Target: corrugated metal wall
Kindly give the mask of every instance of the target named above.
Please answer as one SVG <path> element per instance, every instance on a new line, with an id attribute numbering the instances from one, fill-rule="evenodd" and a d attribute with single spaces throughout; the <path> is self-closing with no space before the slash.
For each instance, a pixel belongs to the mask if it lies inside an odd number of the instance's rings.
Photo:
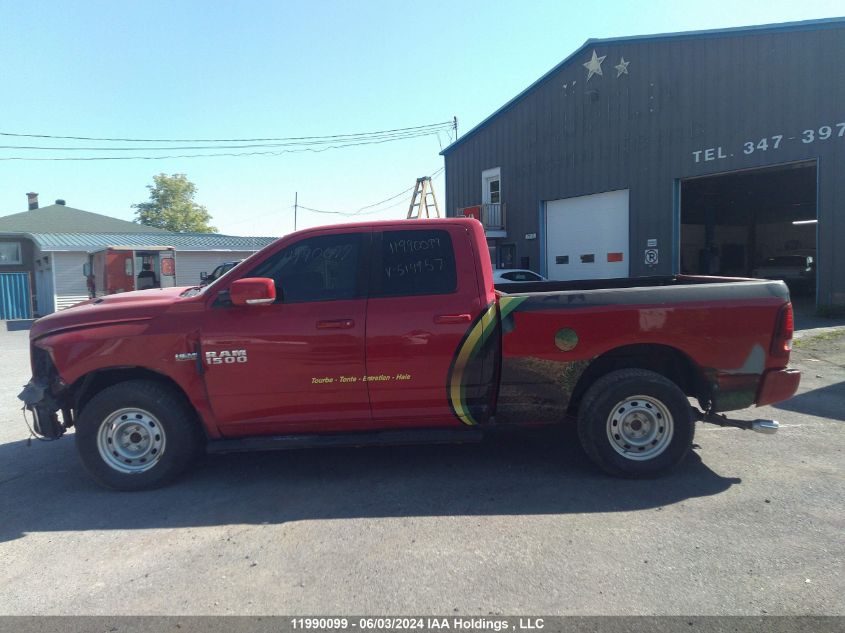
<path id="1" fill-rule="evenodd" d="M 55 281 L 56 310 L 65 309 L 88 299 L 89 295 L 86 280 L 83 274 L 83 266 L 88 260 L 88 254 L 84 252 L 55 252 L 53 256 L 53 265 Z"/>
<path id="2" fill-rule="evenodd" d="M 827 26 L 678 38 L 629 39 L 590 44 L 521 99 L 445 155 L 447 212 L 481 203 L 481 172 L 500 166 L 502 199 L 507 205 L 508 241 L 516 244 L 517 260 L 528 255 L 534 268 L 540 264 L 542 235 L 527 241 L 524 234 L 541 232 L 540 209 L 544 201 L 630 188 L 630 238 L 633 275 L 672 273 L 671 245 L 675 242 L 675 183 L 678 179 L 811 159 L 819 160 L 819 302 L 845 302 L 845 251 L 835 245 L 845 243 L 845 222 L 835 218 L 845 210 L 845 178 L 840 177 L 845 158 L 845 136 L 839 135 L 845 123 L 845 70 L 836 60 L 845 59 L 845 27 L 834 23 Z M 646 267 L 642 255 L 649 239 L 657 239 L 661 250 L 659 267 Z M 593 51 L 602 58 L 602 74 L 586 78 Z M 818 134 L 823 125 L 833 129 L 826 140 Z M 813 141 L 805 141 L 805 130 L 816 130 Z M 757 142 L 768 138 L 768 150 L 757 149 Z M 756 143 L 753 151 L 746 153 L 748 142 Z M 617 69 L 626 60 L 625 73 Z M 782 136 L 775 149 L 774 136 Z"/>
<path id="3" fill-rule="evenodd" d="M 15 272 L 13 273 L 0 273 L 0 319 L 4 320 L 21 319 L 32 319 L 32 307 L 30 283 L 30 276 L 28 272 Z"/>

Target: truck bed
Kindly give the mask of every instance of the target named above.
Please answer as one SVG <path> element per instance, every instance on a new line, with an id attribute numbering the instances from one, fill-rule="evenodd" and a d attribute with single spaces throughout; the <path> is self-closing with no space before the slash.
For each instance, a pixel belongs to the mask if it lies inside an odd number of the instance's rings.
<path id="1" fill-rule="evenodd" d="M 497 284 L 496 289 L 508 294 L 518 293 L 557 292 L 561 291 L 633 288 L 668 287 L 722 283 L 747 283 L 761 280 L 746 278 L 684 275 L 673 275 L 671 276 L 654 276 L 579 280 L 528 282 Z"/>

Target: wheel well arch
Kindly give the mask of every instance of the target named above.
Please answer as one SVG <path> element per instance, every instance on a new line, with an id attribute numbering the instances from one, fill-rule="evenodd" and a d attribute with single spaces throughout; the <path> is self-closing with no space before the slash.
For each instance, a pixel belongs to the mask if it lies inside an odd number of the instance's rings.
<path id="1" fill-rule="evenodd" d="M 702 369 L 685 353 L 671 346 L 659 344 L 632 344 L 611 349 L 593 359 L 582 374 L 576 384 L 571 397 L 568 410 L 570 414 L 576 413 L 582 399 L 589 387 L 606 374 L 621 369 L 643 369 L 653 371 L 663 376 L 674 383 L 688 396 L 697 398 L 703 406 L 710 398 L 709 384 Z"/>
<path id="2" fill-rule="evenodd" d="M 77 379 L 70 387 L 70 392 L 74 409 L 77 417 L 84 407 L 96 394 L 113 385 L 132 380 L 145 380 L 158 383 L 166 386 L 190 404 L 190 400 L 187 394 L 179 384 L 169 376 L 143 367 L 133 366 L 120 366 L 95 370 Z M 199 413 L 196 419 L 199 423 Z"/>

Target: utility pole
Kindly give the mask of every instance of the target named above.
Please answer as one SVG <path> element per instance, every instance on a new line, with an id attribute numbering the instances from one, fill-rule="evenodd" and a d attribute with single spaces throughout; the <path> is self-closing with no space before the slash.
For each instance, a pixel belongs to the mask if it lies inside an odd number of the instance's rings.
<path id="1" fill-rule="evenodd" d="M 456 116 L 454 116 L 453 119 L 453 123 L 455 135 L 455 141 L 457 141 L 458 135 L 458 121 Z"/>
<path id="2" fill-rule="evenodd" d="M 295 192 L 294 216 L 294 233 L 297 229 L 297 222 L 298 200 L 298 192 Z"/>

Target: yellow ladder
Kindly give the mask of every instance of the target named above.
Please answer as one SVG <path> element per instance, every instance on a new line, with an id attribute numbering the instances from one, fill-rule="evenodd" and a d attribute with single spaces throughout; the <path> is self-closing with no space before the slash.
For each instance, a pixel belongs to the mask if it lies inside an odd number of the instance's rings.
<path id="1" fill-rule="evenodd" d="M 440 214 L 433 187 L 431 177 L 422 177 L 417 179 L 410 206 L 407 215 L 407 219 L 439 218 Z"/>

